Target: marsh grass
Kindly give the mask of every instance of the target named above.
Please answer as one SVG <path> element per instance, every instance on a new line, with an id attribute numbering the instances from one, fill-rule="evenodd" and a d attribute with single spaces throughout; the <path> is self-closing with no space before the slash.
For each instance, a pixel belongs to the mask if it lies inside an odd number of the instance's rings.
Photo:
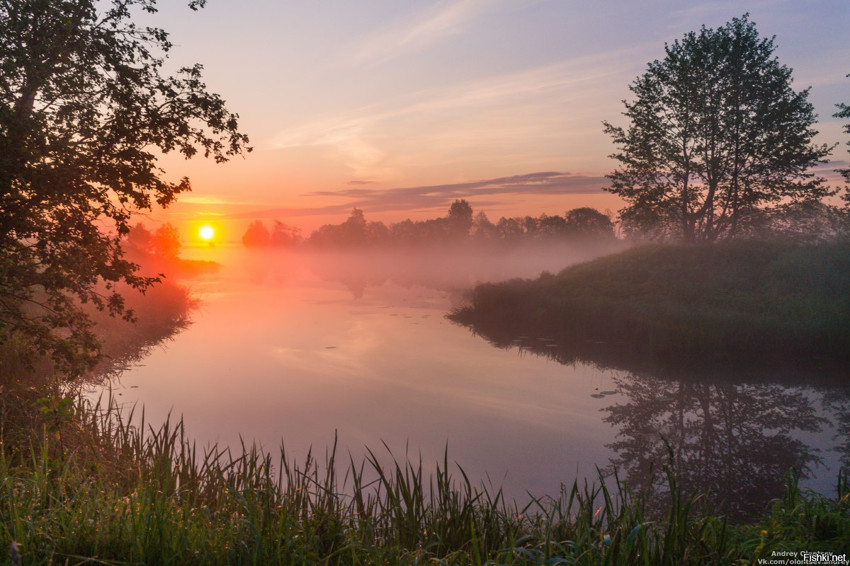
<path id="1" fill-rule="evenodd" d="M 59 453 L 54 449 L 58 437 L 43 426 L 25 458 L 0 452 L 0 542 L 18 544 L 24 564 L 514 564 L 724 564 L 753 560 L 776 548 L 802 548 L 837 551 L 850 536 L 850 508 L 847 475 L 841 476 L 837 501 L 800 492 L 792 475 L 785 498 L 775 502 L 766 520 L 754 525 L 734 525 L 713 512 L 705 497 L 684 497 L 673 474 L 665 470 L 671 502 L 660 513 L 650 512 L 652 494 L 632 490 L 621 484 L 616 475 L 563 487 L 558 496 L 534 498 L 522 508 L 506 500 L 498 489 L 479 487 L 445 455 L 428 477 L 421 460 L 386 458 L 372 451 L 359 463 L 350 456 L 340 466 L 335 445 L 320 462 L 310 453 L 300 464 L 289 459 L 282 447 L 277 459 L 253 446 L 243 445 L 237 453 L 212 447 L 199 452 L 186 436 L 182 421 L 167 421 L 156 428 L 145 422 L 143 414 L 123 414 L 113 402 L 94 403 L 78 398 L 71 419 L 64 421 L 66 451 Z"/>
<path id="2" fill-rule="evenodd" d="M 704 246 L 664 245 L 645 246 L 570 267 L 555 275 L 545 274 L 534 280 L 518 279 L 501 283 L 478 285 L 470 294 L 469 306 L 457 310 L 449 317 L 498 344 L 508 344 L 516 335 L 543 336 L 557 340 L 571 358 L 640 371 L 645 365 L 687 366 L 709 365 L 766 367 L 796 367 L 807 364 L 819 367 L 842 367 L 850 355 L 850 244 L 793 245 L 773 242 L 737 241 Z"/>

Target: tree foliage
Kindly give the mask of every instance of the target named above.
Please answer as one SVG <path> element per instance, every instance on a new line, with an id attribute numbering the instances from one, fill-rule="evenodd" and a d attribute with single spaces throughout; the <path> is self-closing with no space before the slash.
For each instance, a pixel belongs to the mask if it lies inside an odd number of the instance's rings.
<path id="1" fill-rule="evenodd" d="M 446 216 L 416 221 L 409 219 L 394 223 L 388 227 L 381 221 L 367 221 L 363 210 L 355 208 L 345 222 L 337 225 L 327 224 L 314 231 L 305 242 L 310 246 L 329 248 L 350 248 L 383 246 L 448 247 L 472 243 L 494 245 L 515 244 L 523 242 L 588 241 L 592 240 L 609 241 L 615 239 L 614 226 L 609 216 L 594 209 L 586 207 L 570 210 L 563 216 L 542 214 L 538 217 L 501 217 L 496 225 L 490 221 L 485 212 L 475 213 L 471 205 L 464 199 L 458 199 L 452 203 Z"/>
<path id="2" fill-rule="evenodd" d="M 172 223 L 164 223 L 152 232 L 141 222 L 131 227 L 123 243 L 123 248 L 129 256 L 152 256 L 159 259 L 170 260 L 177 259 L 183 246 L 177 229 Z"/>
<path id="3" fill-rule="evenodd" d="M 132 214 L 157 204 L 165 206 L 191 187 L 187 178 L 172 183 L 157 165 L 157 154 L 178 152 L 188 158 L 200 153 L 219 162 L 247 150 L 248 138 L 238 131 L 238 116 L 229 112 L 220 96 L 207 91 L 198 64 L 167 75 L 164 65 L 172 45 L 163 29 L 136 26 L 131 17 L 141 12 L 156 13 L 155 0 L 0 0 L 0 339 L 15 333 L 25 334 L 38 352 L 49 353 L 73 374 L 94 363 L 97 344 L 80 303 L 91 303 L 112 313 L 128 315 L 114 285 L 120 281 L 142 290 L 154 281 L 137 275 L 136 266 L 122 257 L 121 238 L 129 231 Z M 200 8 L 204 1 L 194 0 L 189 7 Z"/>
<path id="4" fill-rule="evenodd" d="M 605 122 L 605 129 L 619 149 L 613 156 L 621 166 L 608 176 L 612 184 L 606 190 L 623 198 L 629 205 L 620 212 L 624 228 L 651 236 L 680 238 L 686 241 L 713 241 L 749 232 L 762 213 L 788 202 L 815 201 L 831 194 L 823 180 L 808 172 L 829 154 L 829 147 L 813 145 L 815 114 L 806 89 L 798 92 L 792 88 L 791 70 L 777 61 L 773 39 L 761 38 L 746 14 L 716 29 L 702 28 L 665 47 L 666 57 L 649 63 L 647 71 L 630 86 L 635 100 L 624 102 L 629 125 L 626 129 Z"/>
<path id="5" fill-rule="evenodd" d="M 834 114 L 834 117 L 841 118 L 850 119 L 850 106 L 844 103 L 837 104 L 839 111 Z M 846 168 L 837 170 L 844 178 L 847 183 L 850 183 L 850 168 Z M 844 198 L 848 205 L 850 205 L 850 190 L 844 193 Z M 850 135 L 850 121 L 844 127 L 844 132 Z M 848 141 L 846 145 L 850 146 L 850 141 Z"/>
<path id="6" fill-rule="evenodd" d="M 580 207 L 567 212 L 565 216 L 565 230 L 572 235 L 584 237 L 597 238 L 609 238 L 614 236 L 614 226 L 612 221 L 607 215 L 589 207 Z"/>
<path id="7" fill-rule="evenodd" d="M 464 238 L 468 236 L 473 224 L 473 210 L 470 204 L 464 199 L 458 199 L 453 202 L 448 211 L 448 230 L 453 238 Z"/>
<path id="8" fill-rule="evenodd" d="M 245 246 L 252 247 L 258 247 L 269 246 L 271 239 L 271 235 L 267 227 L 259 219 L 251 222 L 242 237 L 242 241 Z"/>

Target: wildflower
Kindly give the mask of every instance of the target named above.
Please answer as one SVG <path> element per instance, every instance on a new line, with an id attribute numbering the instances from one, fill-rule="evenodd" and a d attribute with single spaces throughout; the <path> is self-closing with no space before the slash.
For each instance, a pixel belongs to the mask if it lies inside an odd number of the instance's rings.
<path id="1" fill-rule="evenodd" d="M 768 535 L 768 531 L 764 529 L 762 530 L 761 531 L 761 535 L 762 537 L 766 537 Z"/>

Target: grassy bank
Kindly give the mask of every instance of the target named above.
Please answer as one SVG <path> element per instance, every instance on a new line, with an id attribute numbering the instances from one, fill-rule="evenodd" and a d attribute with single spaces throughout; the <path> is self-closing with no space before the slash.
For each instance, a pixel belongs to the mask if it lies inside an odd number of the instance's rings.
<path id="1" fill-rule="evenodd" d="M 453 313 L 452 318 L 497 341 L 520 335 L 545 336 L 574 346 L 579 358 L 583 350 L 592 361 L 606 363 L 605 356 L 624 357 L 651 359 L 684 364 L 733 362 L 782 365 L 804 363 L 826 364 L 846 362 L 850 354 L 850 244 L 801 246 L 759 242 L 733 242 L 704 246 L 655 245 L 642 247 L 570 267 L 555 275 L 546 274 L 535 280 L 518 280 L 477 286 L 470 294 L 470 305 Z"/>
<path id="2" fill-rule="evenodd" d="M 850 498 L 846 476 L 839 483 L 836 500 L 799 492 L 794 476 L 790 476 L 786 496 L 765 511 L 764 519 L 754 524 L 733 524 L 712 511 L 704 497 L 683 497 L 672 474 L 667 476 L 672 501 L 659 513 L 649 511 L 652 494 L 629 491 L 610 476 L 593 485 L 576 483 L 519 509 L 496 492 L 477 487 L 446 457 L 431 477 L 425 477 L 421 463 L 400 461 L 384 466 L 374 454 L 361 463 L 344 458 L 341 465 L 333 451 L 320 463 L 311 457 L 300 463 L 291 462 L 283 451 L 276 459 L 251 447 L 235 455 L 212 448 L 200 454 L 185 438 L 181 422 L 152 427 L 139 420 L 133 427 L 113 409 L 104 410 L 81 401 L 62 419 L 47 418 L 29 451 L 15 451 L 5 444 L 0 465 L 0 540 L 7 549 L 14 540 L 23 564 L 370 564 L 719 564 L 748 563 L 779 550 L 840 551 L 850 536 Z"/>

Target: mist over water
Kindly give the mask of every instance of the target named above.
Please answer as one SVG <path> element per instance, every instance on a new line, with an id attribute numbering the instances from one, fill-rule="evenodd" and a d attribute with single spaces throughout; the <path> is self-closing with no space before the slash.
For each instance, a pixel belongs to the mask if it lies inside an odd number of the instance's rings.
<path id="1" fill-rule="evenodd" d="M 781 465 L 803 463 L 817 472 L 809 484 L 830 490 L 841 453 L 833 451 L 835 427 L 811 416 L 800 396 L 820 404 L 827 394 L 800 386 L 761 387 L 663 381 L 574 361 L 565 365 L 557 357 L 558 344 L 544 336 L 518 336 L 496 346 L 446 318 L 448 311 L 464 303 L 464 291 L 477 283 L 556 272 L 570 264 L 623 248 L 621 243 L 602 245 L 527 245 L 487 250 L 469 247 L 348 252 L 293 252 L 221 247 L 188 249 L 191 258 L 220 262 L 221 268 L 186 282 L 202 301 L 190 327 L 156 350 L 112 385 L 121 403 L 144 405 L 148 422 L 183 415 L 189 434 L 201 447 L 212 443 L 235 447 L 255 441 L 275 453 L 282 441 L 290 457 L 301 461 L 310 449 L 321 456 L 338 435 L 339 453 L 361 459 L 369 448 L 380 456 L 388 454 L 384 442 L 398 460 L 421 458 L 427 469 L 443 458 L 444 449 L 475 481 L 503 487 L 507 496 L 523 500 L 528 495 L 557 495 L 562 483 L 596 475 L 596 470 L 615 463 L 640 484 L 642 465 L 663 457 L 661 434 L 674 434 L 668 409 L 675 405 L 698 425 L 706 423 L 705 407 L 737 406 L 743 416 L 772 401 L 787 404 L 787 420 L 773 419 L 768 426 L 744 416 L 728 426 L 750 435 L 734 451 L 735 466 L 694 482 L 723 481 L 729 474 L 775 472 Z M 771 468 L 772 451 L 746 462 L 754 447 L 766 442 L 785 455 Z M 832 413 L 848 409 L 841 402 Z M 746 494 L 764 494 L 754 487 Z"/>

